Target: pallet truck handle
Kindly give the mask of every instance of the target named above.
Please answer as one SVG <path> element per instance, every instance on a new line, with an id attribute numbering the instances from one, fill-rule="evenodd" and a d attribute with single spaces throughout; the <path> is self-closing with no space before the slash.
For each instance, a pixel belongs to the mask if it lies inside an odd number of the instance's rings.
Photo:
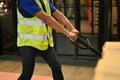
<path id="1" fill-rule="evenodd" d="M 69 38 L 70 42 L 72 43 L 79 48 L 84 49 L 89 49 L 96 53 L 98 57 L 99 56 L 101 59 L 101 52 L 93 47 L 88 39 L 82 35 L 79 35 L 77 40 L 76 41 L 71 38 Z M 86 47 L 82 47 L 77 43 L 80 43 Z"/>
<path id="2" fill-rule="evenodd" d="M 79 45 L 78 43 L 77 45 L 77 42 L 81 43 L 80 38 L 84 39 L 85 42 L 89 45 L 91 45 L 88 39 L 82 35 L 79 35 L 77 40 L 76 41 L 71 38 L 69 38 L 70 42 L 77 46 L 78 47 L 82 49 L 89 49 L 89 47 L 84 46 L 84 47 Z"/>

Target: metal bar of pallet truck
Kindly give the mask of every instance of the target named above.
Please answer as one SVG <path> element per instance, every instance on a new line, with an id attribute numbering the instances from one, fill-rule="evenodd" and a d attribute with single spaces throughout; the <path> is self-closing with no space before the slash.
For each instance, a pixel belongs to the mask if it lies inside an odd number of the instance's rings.
<path id="1" fill-rule="evenodd" d="M 94 52 L 99 56 L 101 56 L 101 52 L 96 49 L 92 46 L 87 44 L 87 43 L 81 41 L 83 40 L 78 39 L 80 43 L 81 43 L 90 49 Z"/>

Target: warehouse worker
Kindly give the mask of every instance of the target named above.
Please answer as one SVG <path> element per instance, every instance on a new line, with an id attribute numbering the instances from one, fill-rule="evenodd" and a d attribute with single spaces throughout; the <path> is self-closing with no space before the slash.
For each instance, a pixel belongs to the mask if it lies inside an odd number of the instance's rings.
<path id="1" fill-rule="evenodd" d="M 35 62 L 35 54 L 38 53 L 39 53 L 48 64 L 52 71 L 53 79 L 54 80 L 64 80 L 61 68 L 61 64 L 59 62 L 54 49 L 53 47 L 54 47 L 52 32 L 52 28 L 53 29 L 64 34 L 65 35 L 69 38 L 71 38 L 74 40 L 76 40 L 79 33 L 79 31 L 77 31 L 66 17 L 58 10 L 56 8 L 49 0 L 25 0 L 27 1 L 22 0 L 18 0 L 18 18 L 17 37 L 17 45 L 19 48 L 22 58 L 22 73 L 19 77 L 18 80 L 30 80 L 32 76 L 34 70 Z M 61 22 L 64 26 L 68 27 L 69 31 L 60 24 Z"/>

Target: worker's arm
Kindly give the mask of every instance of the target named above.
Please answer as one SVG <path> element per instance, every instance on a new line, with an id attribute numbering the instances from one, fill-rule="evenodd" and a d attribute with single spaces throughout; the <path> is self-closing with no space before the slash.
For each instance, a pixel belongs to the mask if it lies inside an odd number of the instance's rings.
<path id="1" fill-rule="evenodd" d="M 65 26 L 72 32 L 76 33 L 78 36 L 79 32 L 79 31 L 75 29 L 75 28 L 67 18 L 67 17 L 62 14 L 64 13 L 62 13 L 58 10 L 57 10 L 53 13 L 51 14 L 61 23 Z"/>
<path id="2" fill-rule="evenodd" d="M 54 29 L 64 34 L 68 37 L 70 37 L 75 40 L 77 39 L 76 35 L 74 33 L 70 32 L 67 30 L 59 23 L 51 16 L 47 14 L 42 10 L 38 11 L 36 14 L 35 12 L 35 16 L 42 20 L 47 24 L 53 28 Z"/>

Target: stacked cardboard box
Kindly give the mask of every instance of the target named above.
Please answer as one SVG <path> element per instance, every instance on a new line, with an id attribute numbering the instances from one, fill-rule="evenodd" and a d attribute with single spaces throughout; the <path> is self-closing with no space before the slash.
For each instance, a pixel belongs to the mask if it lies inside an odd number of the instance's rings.
<path id="1" fill-rule="evenodd" d="M 102 57 L 98 62 L 95 69 L 95 74 L 93 80 L 120 80 L 120 42 L 106 42 L 103 47 L 102 56 Z"/>

